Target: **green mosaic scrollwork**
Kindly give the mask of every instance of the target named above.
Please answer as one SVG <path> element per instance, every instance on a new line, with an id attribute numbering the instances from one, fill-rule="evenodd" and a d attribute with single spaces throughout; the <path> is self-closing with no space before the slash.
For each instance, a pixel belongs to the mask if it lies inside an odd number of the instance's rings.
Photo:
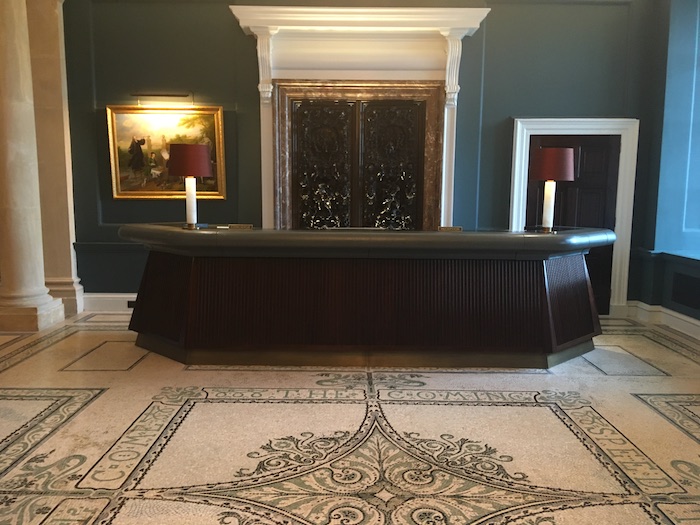
<path id="1" fill-rule="evenodd" d="M 363 388 L 369 384 L 375 388 L 382 388 L 391 389 L 424 387 L 426 383 L 417 379 L 418 378 L 426 377 L 420 374 L 408 373 L 385 373 L 373 372 L 368 374 L 364 373 L 352 373 L 348 374 L 338 373 L 324 373 L 318 374 L 318 377 L 324 377 L 329 379 L 323 379 L 316 382 L 319 386 L 331 386 L 336 387 L 341 386 L 348 389 Z"/>
<path id="2" fill-rule="evenodd" d="M 261 446 L 263 453 L 256 451 L 246 454 L 251 458 L 263 458 L 254 469 L 240 469 L 233 474 L 237 477 L 257 476 L 292 467 L 303 466 L 309 466 L 325 459 L 327 455 L 350 439 L 350 433 L 346 431 L 337 431 L 331 436 L 324 436 L 316 437 L 313 433 L 307 432 L 302 433 L 300 438 L 289 436 L 268 441 L 265 445 Z"/>
<path id="3" fill-rule="evenodd" d="M 75 483 L 83 477 L 78 471 L 85 463 L 87 458 L 81 455 L 71 455 L 50 463 L 46 462 L 55 451 L 51 451 L 47 453 L 38 454 L 27 460 L 16 475 L 5 479 L 0 483 L 0 493 L 8 491 L 5 495 L 0 495 L 0 525 L 20 525 L 37 522 L 37 517 L 48 514 L 53 510 L 62 494 L 75 489 Z"/>
<path id="4" fill-rule="evenodd" d="M 0 484 L 0 490 L 30 490 L 34 492 L 41 492 L 62 491 L 73 487 L 77 481 L 81 479 L 82 475 L 76 471 L 86 462 L 87 458 L 81 455 L 74 455 L 68 456 L 52 463 L 46 464 L 46 461 L 54 451 L 36 455 L 26 461 L 17 475 L 4 479 Z"/>
<path id="5" fill-rule="evenodd" d="M 680 485 L 682 485 L 700 488 L 700 465 L 691 462 L 680 460 L 673 460 L 670 465 L 681 475 Z"/>
<path id="6" fill-rule="evenodd" d="M 277 525 L 279 522 L 259 516 L 252 516 L 233 511 L 219 513 L 218 520 L 219 525 Z"/>
<path id="7" fill-rule="evenodd" d="M 430 508 L 421 508 L 414 511 L 411 516 L 413 521 L 418 525 L 431 525 L 448 524 L 448 518 L 441 510 Z"/>
<path id="8" fill-rule="evenodd" d="M 585 406 L 592 406 L 592 401 L 582 398 L 580 393 L 575 391 L 560 392 L 549 390 L 545 390 L 535 396 L 538 403 L 555 403 L 562 408 L 567 409 L 581 408 Z"/>
<path id="9" fill-rule="evenodd" d="M 328 378 L 316 381 L 316 384 L 320 386 L 343 387 L 347 389 L 363 388 L 368 384 L 368 377 L 366 373 L 351 373 L 347 374 L 339 373 L 321 373 L 316 376 Z"/>
<path id="10" fill-rule="evenodd" d="M 32 495 L 0 494 L 0 525 L 22 525 L 39 522 L 43 516 L 50 513 L 53 507 L 46 496 L 42 495 Z"/>
<path id="11" fill-rule="evenodd" d="M 246 485 L 195 487 L 180 496 L 191 502 L 223 497 L 223 501 L 248 502 L 248 511 L 231 511 L 222 517 L 237 525 L 246 523 L 249 516 L 257 515 L 255 509 L 277 509 L 285 515 L 295 516 L 305 523 L 319 524 L 360 525 L 401 523 L 423 525 L 473 522 L 474 517 L 487 515 L 513 505 L 535 503 L 537 496 L 469 479 L 469 475 L 488 470 L 486 478 L 495 479 L 494 469 L 482 465 L 489 460 L 493 463 L 510 460 L 510 456 L 498 456 L 493 448 L 482 445 L 471 451 L 471 470 L 465 467 L 467 461 L 456 459 L 461 468 L 437 465 L 432 457 L 420 460 L 417 452 L 408 453 L 405 447 L 421 451 L 438 448 L 416 437 L 405 442 L 395 442 L 378 426 L 374 426 L 354 445 L 343 452 L 344 440 L 351 437 L 338 432 L 337 458 L 318 459 L 316 464 L 295 473 L 287 472 L 283 479 L 260 482 L 260 478 L 251 479 Z M 438 443 L 445 457 L 452 457 L 446 450 L 475 445 L 473 441 L 452 439 Z M 303 448 L 298 443 L 313 443 L 316 438 L 309 434 L 300 439 L 285 438 L 283 447 Z M 287 469 L 288 455 L 279 460 L 279 454 L 274 454 L 275 468 Z M 266 466 L 260 466 L 250 473 L 267 474 L 272 470 Z M 501 478 L 525 480 L 525 474 L 510 475 L 506 473 Z M 280 447 L 278 442 L 270 448 L 277 451 Z"/>
<path id="12" fill-rule="evenodd" d="M 421 451 L 427 454 L 436 461 L 438 465 L 443 465 L 450 468 L 456 468 L 469 473 L 476 473 L 514 481 L 527 481 L 527 476 L 523 473 L 509 474 L 502 464 L 514 460 L 511 456 L 497 454 L 497 450 L 480 442 L 462 438 L 456 438 L 449 434 L 442 434 L 439 440 L 420 438 L 418 433 L 404 433 L 404 437 Z"/>
<path id="13" fill-rule="evenodd" d="M 382 373 L 373 373 L 372 376 L 373 383 L 375 387 L 381 387 L 389 389 L 416 387 L 422 387 L 426 385 L 425 382 L 417 380 L 418 378 L 426 377 L 420 374 L 406 374 L 402 373 L 398 374 Z"/>
<path id="14" fill-rule="evenodd" d="M 153 396 L 152 401 L 159 401 L 165 404 L 177 405 L 181 405 L 188 400 L 193 399 L 203 399 L 207 397 L 207 394 L 200 387 L 192 386 L 185 387 L 163 387 L 160 394 Z"/>
<path id="15" fill-rule="evenodd" d="M 549 516 L 543 516 L 524 520 L 521 525 L 556 525 L 556 522 L 554 518 Z"/>

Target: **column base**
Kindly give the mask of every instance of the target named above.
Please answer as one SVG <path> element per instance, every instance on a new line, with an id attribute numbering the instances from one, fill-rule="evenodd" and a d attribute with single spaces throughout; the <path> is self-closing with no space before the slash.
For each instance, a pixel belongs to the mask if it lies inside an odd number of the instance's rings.
<path id="1" fill-rule="evenodd" d="M 84 291 L 83 287 L 80 283 L 79 279 L 69 278 L 46 278 L 45 285 L 49 289 L 49 293 L 52 297 L 63 300 L 64 307 L 66 318 L 75 315 L 84 311 Z"/>
<path id="2" fill-rule="evenodd" d="M 48 303 L 39 306 L 19 307 L 0 307 L 0 331 L 23 332 L 34 332 L 42 330 L 62 321 L 65 319 L 64 305 L 60 299 L 54 299 Z"/>

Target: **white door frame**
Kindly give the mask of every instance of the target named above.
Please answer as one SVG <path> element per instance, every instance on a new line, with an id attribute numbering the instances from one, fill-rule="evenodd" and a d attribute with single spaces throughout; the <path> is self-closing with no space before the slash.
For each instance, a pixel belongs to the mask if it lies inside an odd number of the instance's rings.
<path id="1" fill-rule="evenodd" d="M 621 140 L 614 229 L 617 239 L 613 247 L 610 311 L 610 315 L 627 315 L 627 298 L 634 192 L 636 172 L 639 123 L 638 119 L 592 118 L 514 118 L 514 125 L 512 171 L 510 220 L 510 231 L 521 231 L 525 229 L 530 139 L 532 135 L 619 135 Z"/>

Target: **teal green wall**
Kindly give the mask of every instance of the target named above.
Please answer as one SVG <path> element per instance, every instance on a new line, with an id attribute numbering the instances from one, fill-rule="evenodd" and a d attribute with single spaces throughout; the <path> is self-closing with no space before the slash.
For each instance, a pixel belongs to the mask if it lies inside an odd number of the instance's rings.
<path id="1" fill-rule="evenodd" d="M 700 259 L 700 207 L 697 202 L 700 197 L 700 108 L 697 104 L 700 100 L 700 0 L 674 0 L 671 13 L 668 52 L 664 122 L 659 183 L 659 193 L 655 250 L 669 252 L 692 252 Z"/>
<path id="2" fill-rule="evenodd" d="M 224 201 L 200 201 L 200 216 L 210 222 L 260 222 L 260 131 L 255 38 L 244 35 L 228 4 L 327 5 L 331 2 L 187 0 L 65 0 L 64 12 L 74 170 L 78 271 L 87 292 L 136 291 L 145 255 L 125 246 L 121 253 L 117 229 L 122 223 L 181 221 L 185 211 L 182 201 L 116 201 L 112 199 L 105 105 L 135 103 L 132 92 L 194 92 L 197 103 L 223 106 L 228 198 Z M 531 0 L 427 0 L 423 2 L 332 2 L 336 6 L 402 6 L 491 7 L 491 12 L 475 35 L 463 40 L 458 112 L 455 190 L 455 223 L 466 228 L 505 228 L 508 224 L 513 117 L 627 117 L 640 119 L 640 142 L 633 238 L 634 246 L 654 247 L 654 217 L 649 215 L 649 204 L 655 208 L 663 110 L 668 2 L 657 0 L 605 1 Z"/>
<path id="3" fill-rule="evenodd" d="M 630 299 L 637 299 L 648 304 L 660 304 L 667 308 L 700 320 L 700 207 L 698 203 L 700 192 L 700 114 L 697 107 L 700 91 L 700 0 L 672 0 L 669 9 L 665 9 L 668 18 L 660 21 L 668 30 L 667 45 L 661 49 L 665 52 L 664 83 L 663 111 L 653 123 L 662 129 L 661 139 L 650 164 L 652 171 L 658 175 L 649 182 L 655 186 L 656 200 L 653 205 L 635 214 L 635 222 L 642 215 L 654 231 L 633 248 L 630 269 Z"/>
<path id="4" fill-rule="evenodd" d="M 478 225 L 485 227 L 506 228 L 509 214 L 512 126 L 511 117 L 608 116 L 636 116 L 625 105 L 625 64 L 627 53 L 626 30 L 630 7 L 624 4 L 606 5 L 515 2 L 488 2 L 491 9 L 484 26 L 483 93 L 481 99 L 460 96 L 459 106 L 479 104 L 483 113 L 481 132 L 481 156 Z M 456 210 L 464 211 L 464 206 L 455 205 Z M 460 143 L 470 138 L 459 136 Z M 470 74 L 462 71 L 463 78 Z"/>

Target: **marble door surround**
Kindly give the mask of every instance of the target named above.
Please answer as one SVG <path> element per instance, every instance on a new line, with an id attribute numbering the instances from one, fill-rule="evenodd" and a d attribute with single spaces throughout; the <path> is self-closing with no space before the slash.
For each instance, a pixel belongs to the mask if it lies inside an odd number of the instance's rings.
<path id="1" fill-rule="evenodd" d="M 256 37 L 259 71 L 261 133 L 262 223 L 264 228 L 279 228 L 282 224 L 279 202 L 282 197 L 276 172 L 278 145 L 274 130 L 275 100 L 275 84 L 279 81 L 316 81 L 318 86 L 330 81 L 342 81 L 348 84 L 368 82 L 437 81 L 444 83 L 445 91 L 440 201 L 441 211 L 440 223 L 444 226 L 452 226 L 456 119 L 462 39 L 475 33 L 490 10 L 485 8 L 356 8 L 232 5 L 230 9 L 246 33 Z"/>
<path id="2" fill-rule="evenodd" d="M 437 230 L 441 222 L 440 211 L 442 172 L 442 138 L 443 132 L 444 84 L 439 81 L 365 81 L 361 83 L 342 81 L 293 81 L 275 80 L 274 85 L 275 96 L 273 116 L 275 163 L 274 176 L 275 200 L 274 205 L 275 229 L 293 229 L 294 188 L 293 171 L 295 145 L 303 140 L 294 130 L 294 104 L 300 100 L 308 100 L 329 102 L 338 101 L 360 101 L 366 102 L 387 100 L 420 103 L 425 110 L 423 150 L 419 153 L 423 169 L 420 193 L 422 222 L 416 228 L 424 230 Z"/>

